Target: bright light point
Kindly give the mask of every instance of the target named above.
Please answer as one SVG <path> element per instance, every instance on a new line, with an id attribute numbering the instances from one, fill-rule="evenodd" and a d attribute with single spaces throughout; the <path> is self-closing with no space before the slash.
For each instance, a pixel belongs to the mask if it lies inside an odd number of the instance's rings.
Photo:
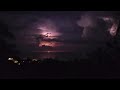
<path id="1" fill-rule="evenodd" d="M 20 63 L 17 64 L 20 65 Z"/>
<path id="2" fill-rule="evenodd" d="M 8 58 L 8 60 L 13 60 L 13 58 Z"/>
<path id="3" fill-rule="evenodd" d="M 50 51 L 46 51 L 49 53 L 50 53 Z"/>

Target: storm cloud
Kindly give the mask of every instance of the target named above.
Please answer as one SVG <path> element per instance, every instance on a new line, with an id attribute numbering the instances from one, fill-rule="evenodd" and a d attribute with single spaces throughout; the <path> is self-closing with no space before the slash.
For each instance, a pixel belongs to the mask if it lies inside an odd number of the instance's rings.
<path id="1" fill-rule="evenodd" d="M 44 50 L 44 48 L 49 47 L 46 49 L 52 48 L 52 50 L 72 50 L 71 48 L 77 49 L 90 47 L 93 48 L 97 46 L 99 46 L 106 42 L 112 37 L 116 35 L 118 26 L 118 20 L 119 19 L 115 18 L 119 16 L 118 12 L 116 12 L 110 11 L 112 12 L 106 11 L 55 11 L 18 11 L 20 12 L 14 11 L 9 12 L 5 11 L 7 12 L 0 12 L 0 20 L 5 22 L 8 26 L 10 31 L 15 34 L 16 40 L 16 44 L 18 48 L 29 48 L 29 52 L 31 49 L 31 51 Z M 43 39 L 36 44 L 36 36 L 38 36 L 41 35 L 45 36 L 45 39 Z M 53 45 L 57 47 L 50 47 L 51 45 L 47 43 L 49 42 L 50 44 L 52 41 L 52 46 Z M 53 43 L 58 43 L 57 45 L 53 44 Z M 41 45 L 37 45 L 40 44 L 40 43 L 42 42 L 42 44 Z M 41 46 L 42 45 L 42 47 L 38 47 Z M 46 45 L 45 43 L 46 41 Z"/>

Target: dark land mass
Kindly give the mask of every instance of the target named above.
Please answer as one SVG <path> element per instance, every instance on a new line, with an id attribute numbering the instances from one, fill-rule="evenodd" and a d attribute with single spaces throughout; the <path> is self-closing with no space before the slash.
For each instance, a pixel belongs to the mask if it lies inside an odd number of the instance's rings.
<path id="1" fill-rule="evenodd" d="M 5 64 L 2 63 L 0 66 L 0 79 L 59 79 L 76 78 L 85 79 L 87 78 L 92 79 L 96 78 L 98 79 L 100 78 L 105 79 L 120 78 L 120 67 L 119 63 L 115 61 L 115 64 L 114 62 L 108 63 L 93 62 L 89 62 L 84 60 L 84 62 L 74 61 L 64 62 L 60 61 L 54 62 L 56 61 L 49 61 L 48 59 L 48 62 L 44 61 L 45 62 L 30 62 L 32 63 L 25 62 L 20 64 L 22 65 L 19 65 L 12 63 L 9 62 Z"/>

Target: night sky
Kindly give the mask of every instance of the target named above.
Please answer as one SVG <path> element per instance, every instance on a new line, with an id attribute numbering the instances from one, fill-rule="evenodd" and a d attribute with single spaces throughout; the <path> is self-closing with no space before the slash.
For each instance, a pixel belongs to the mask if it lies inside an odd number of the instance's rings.
<path id="1" fill-rule="evenodd" d="M 0 12 L 0 20 L 7 24 L 10 32 L 11 32 L 15 35 L 16 39 L 15 41 L 17 49 L 21 51 L 22 52 L 74 52 L 78 51 L 85 52 L 85 51 L 89 52 L 99 47 L 103 46 L 105 42 L 106 42 L 116 35 L 118 24 L 117 14 L 120 12 L 104 11 L 8 11 L 10 12 L 6 11 L 4 12 Z"/>

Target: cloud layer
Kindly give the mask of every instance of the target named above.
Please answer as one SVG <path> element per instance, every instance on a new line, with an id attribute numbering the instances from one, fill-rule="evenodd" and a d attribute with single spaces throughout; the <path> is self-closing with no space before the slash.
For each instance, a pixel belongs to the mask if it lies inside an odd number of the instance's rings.
<path id="1" fill-rule="evenodd" d="M 110 38 L 115 36 L 117 32 L 118 25 L 118 21 L 115 16 L 117 14 L 113 14 L 116 12 L 102 12 L 94 11 L 89 12 L 71 11 L 63 11 L 55 12 L 51 11 L 47 12 L 36 12 L 32 11 L 30 12 L 1 12 L 0 15 L 0 19 L 3 21 L 8 24 L 9 28 L 10 31 L 14 33 L 16 37 L 16 41 L 17 47 L 25 48 L 31 50 L 45 50 L 42 48 L 48 47 L 54 49 L 52 50 L 56 50 L 58 49 L 62 51 L 63 50 L 77 50 L 82 48 L 83 49 L 82 51 L 89 47 L 92 48 L 99 46 L 103 44 L 103 42 L 105 42 Z M 44 39 L 43 39 L 39 41 L 40 37 L 40 35 L 44 36 Z M 38 44 L 36 44 L 36 39 L 37 41 L 38 39 Z M 50 47 L 51 45 L 52 45 L 52 47 Z M 53 46 L 57 46 L 55 47 L 53 47 Z M 46 41 L 46 45 L 45 43 Z M 43 44 L 44 42 L 44 46 Z"/>

